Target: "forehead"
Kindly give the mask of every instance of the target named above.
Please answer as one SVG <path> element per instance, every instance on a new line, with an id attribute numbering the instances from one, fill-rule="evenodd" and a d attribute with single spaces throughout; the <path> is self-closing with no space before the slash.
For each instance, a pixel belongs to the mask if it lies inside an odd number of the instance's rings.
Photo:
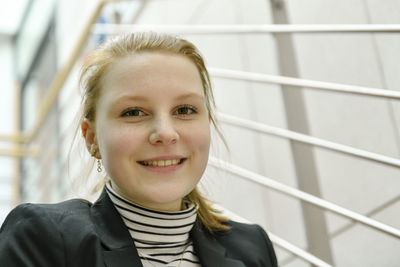
<path id="1" fill-rule="evenodd" d="M 172 93 L 171 91 L 178 91 L 182 90 L 203 93 L 203 87 L 199 72 L 195 64 L 188 58 L 182 55 L 162 52 L 142 52 L 127 56 L 117 60 L 110 65 L 107 72 L 103 78 L 103 88 L 107 91 L 112 88 L 135 89 L 137 92 L 143 90 L 148 90 L 152 88 L 157 89 L 162 89 L 162 87 Z"/>

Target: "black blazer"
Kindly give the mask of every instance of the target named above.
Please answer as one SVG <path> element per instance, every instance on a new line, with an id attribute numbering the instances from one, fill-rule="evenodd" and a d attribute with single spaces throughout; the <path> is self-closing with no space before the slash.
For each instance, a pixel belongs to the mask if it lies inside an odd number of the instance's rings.
<path id="1" fill-rule="evenodd" d="M 124 266 L 143 267 L 132 239 L 119 214 L 104 190 L 98 200 L 93 204 L 87 201 L 80 199 L 69 200 L 58 204 L 23 204 L 14 209 L 7 217 L 0 230 L 0 266 L 9 267 L 62 267 L 66 266 L 77 267 L 120 267 Z M 200 260 L 202 267 L 277 267 L 277 262 L 273 247 L 265 231 L 259 226 L 230 222 L 231 230 L 227 233 L 217 233 L 211 234 L 204 229 L 198 220 L 190 233 L 196 253 Z"/>

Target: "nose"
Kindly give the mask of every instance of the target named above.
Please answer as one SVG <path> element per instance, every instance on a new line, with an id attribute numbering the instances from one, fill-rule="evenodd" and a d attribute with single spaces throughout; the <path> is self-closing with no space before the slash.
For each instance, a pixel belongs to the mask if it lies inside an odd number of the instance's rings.
<path id="1" fill-rule="evenodd" d="M 170 118 L 159 118 L 154 121 L 154 126 L 149 136 L 149 142 L 154 145 L 158 145 L 160 144 L 167 145 L 176 143 L 179 139 L 179 135 L 175 128 L 174 124 L 173 123 Z"/>

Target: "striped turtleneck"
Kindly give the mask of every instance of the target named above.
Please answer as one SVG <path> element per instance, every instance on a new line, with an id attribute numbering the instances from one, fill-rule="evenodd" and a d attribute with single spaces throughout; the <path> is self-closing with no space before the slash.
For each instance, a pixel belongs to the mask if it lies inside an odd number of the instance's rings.
<path id="1" fill-rule="evenodd" d="M 142 263 L 144 267 L 166 266 L 187 267 L 201 266 L 198 258 L 195 253 L 192 241 L 190 238 L 189 233 L 195 223 L 197 214 L 197 207 L 192 203 L 186 204 L 186 209 L 174 212 L 167 212 L 152 210 L 131 202 L 112 189 L 111 185 L 107 182 L 106 190 L 110 198 L 117 210 L 120 214 L 133 239 Z"/>

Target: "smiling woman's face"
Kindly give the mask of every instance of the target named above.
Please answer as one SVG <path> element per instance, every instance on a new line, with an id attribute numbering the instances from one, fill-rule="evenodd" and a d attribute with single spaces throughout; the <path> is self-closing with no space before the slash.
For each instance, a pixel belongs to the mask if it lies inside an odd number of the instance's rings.
<path id="1" fill-rule="evenodd" d="M 88 145 L 97 141 L 103 163 L 107 172 L 111 179 L 113 188 L 125 197 L 143 206 L 160 210 L 180 210 L 182 198 L 193 190 L 201 177 L 207 165 L 210 143 L 209 115 L 206 107 L 202 82 L 197 68 L 189 59 L 181 55 L 158 52 L 142 52 L 131 56 L 120 59 L 111 65 L 103 81 L 101 95 L 97 102 L 96 117 L 95 122 L 84 121 L 82 125 Z"/>

